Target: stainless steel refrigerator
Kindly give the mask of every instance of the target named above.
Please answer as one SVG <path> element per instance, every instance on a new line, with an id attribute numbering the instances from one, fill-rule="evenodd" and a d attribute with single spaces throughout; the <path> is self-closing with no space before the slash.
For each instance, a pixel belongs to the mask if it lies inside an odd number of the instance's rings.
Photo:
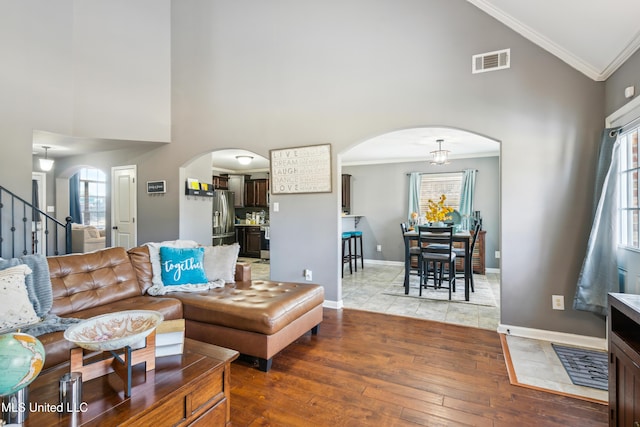
<path id="1" fill-rule="evenodd" d="M 235 228 L 235 220 L 234 193 L 226 190 L 215 190 L 213 198 L 213 215 L 212 222 L 213 228 L 212 245 L 232 244 L 236 241 Z"/>

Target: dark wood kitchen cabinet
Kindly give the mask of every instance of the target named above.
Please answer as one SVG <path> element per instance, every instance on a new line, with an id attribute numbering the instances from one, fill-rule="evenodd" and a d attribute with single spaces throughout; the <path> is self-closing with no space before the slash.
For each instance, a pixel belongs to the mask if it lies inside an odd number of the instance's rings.
<path id="1" fill-rule="evenodd" d="M 608 297 L 609 307 L 608 335 L 609 359 L 609 389 L 610 426 L 627 426 L 640 427 L 640 295 L 630 294 L 611 293 Z"/>
<path id="2" fill-rule="evenodd" d="M 268 201 L 269 179 L 253 179 L 245 181 L 245 207 L 268 207 Z"/>
<path id="3" fill-rule="evenodd" d="M 242 256 L 260 258 L 261 242 L 261 232 L 259 226 L 236 226 L 236 232 L 237 242 L 239 243 L 240 247 L 239 255 Z"/>
<path id="4" fill-rule="evenodd" d="M 346 214 L 351 214 L 351 174 L 342 174 L 342 212 Z"/>
<path id="5" fill-rule="evenodd" d="M 229 179 L 228 176 L 217 176 L 213 175 L 212 182 L 214 189 L 228 190 L 228 183 Z"/>

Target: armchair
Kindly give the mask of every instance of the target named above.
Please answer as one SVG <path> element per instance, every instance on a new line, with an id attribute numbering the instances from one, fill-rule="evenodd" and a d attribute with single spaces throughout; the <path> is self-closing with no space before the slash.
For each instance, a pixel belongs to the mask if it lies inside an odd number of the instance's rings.
<path id="1" fill-rule="evenodd" d="M 95 226 L 91 226 L 76 224 L 72 224 L 72 253 L 84 253 L 106 248 L 106 238 L 104 230 L 98 230 Z"/>

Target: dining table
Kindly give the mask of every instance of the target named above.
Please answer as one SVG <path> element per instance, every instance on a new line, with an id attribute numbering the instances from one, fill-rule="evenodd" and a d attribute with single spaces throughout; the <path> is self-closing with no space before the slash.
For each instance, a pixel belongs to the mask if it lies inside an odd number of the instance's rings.
<path id="1" fill-rule="evenodd" d="M 454 242 L 459 242 L 463 244 L 465 254 L 464 259 L 465 282 L 464 287 L 465 301 L 469 301 L 470 278 L 467 272 L 471 272 L 472 262 L 470 251 L 471 232 L 466 230 L 455 231 L 452 238 Z M 405 232 L 404 231 L 405 254 L 405 265 L 404 280 L 405 294 L 408 295 L 410 286 L 409 282 L 411 264 L 410 247 L 412 241 L 418 241 L 418 230 L 410 230 Z"/>

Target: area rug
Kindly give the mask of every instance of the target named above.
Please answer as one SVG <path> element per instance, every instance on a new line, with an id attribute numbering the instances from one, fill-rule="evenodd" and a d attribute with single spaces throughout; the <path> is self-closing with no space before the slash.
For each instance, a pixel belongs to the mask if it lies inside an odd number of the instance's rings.
<path id="1" fill-rule="evenodd" d="M 382 294 L 427 300 L 444 301 L 493 307 L 497 307 L 496 300 L 492 290 L 486 277 L 478 275 L 474 277 L 474 284 L 475 292 L 470 292 L 470 300 L 465 302 L 464 289 L 464 279 L 456 279 L 456 292 L 452 292 L 451 300 L 449 301 L 449 294 L 447 289 L 434 289 L 433 287 L 423 288 L 421 297 L 419 294 L 419 280 L 418 276 L 410 276 L 410 285 L 409 294 L 405 295 L 404 285 L 400 282 L 392 283 Z"/>
<path id="2" fill-rule="evenodd" d="M 606 352 L 552 344 L 553 348 L 561 361 L 571 380 L 574 384 L 604 390 L 608 390 L 608 356 Z"/>

